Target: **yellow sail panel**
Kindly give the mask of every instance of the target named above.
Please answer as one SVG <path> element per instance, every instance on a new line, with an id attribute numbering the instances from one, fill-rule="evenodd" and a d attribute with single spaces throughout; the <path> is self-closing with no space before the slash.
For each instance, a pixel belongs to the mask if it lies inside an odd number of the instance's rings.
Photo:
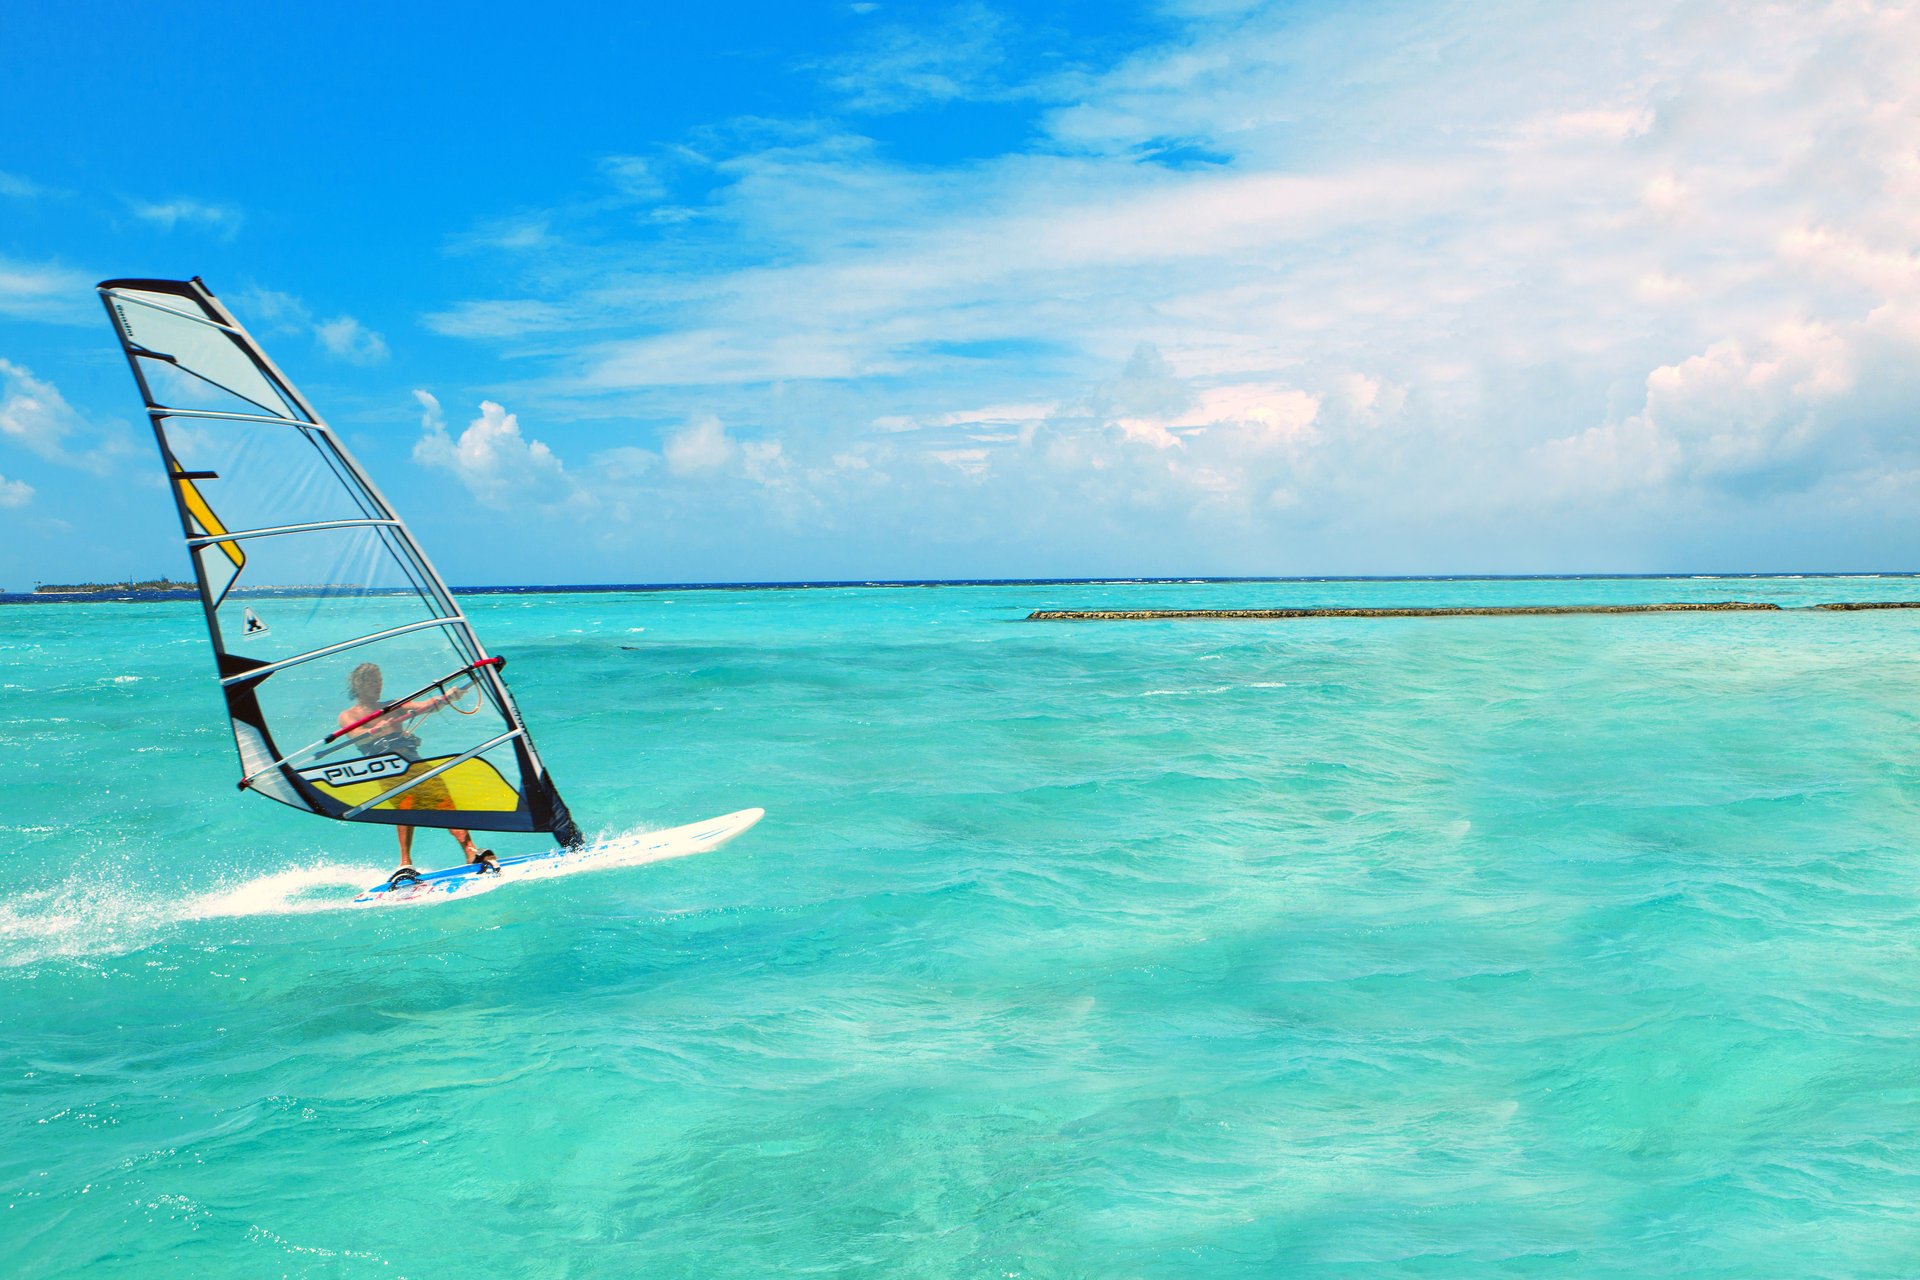
<path id="1" fill-rule="evenodd" d="M 206 576 L 209 595 L 216 606 L 224 598 L 246 563 L 246 555 L 239 542 L 219 542 L 200 548 L 196 556 Z M 194 478 L 188 475 L 177 461 L 172 461 L 169 468 L 191 526 L 198 530 L 198 536 L 224 536 L 228 531 L 199 490 Z"/>
<path id="2" fill-rule="evenodd" d="M 373 807 L 382 811 L 458 813 L 463 812 L 492 813 L 512 812 L 520 806 L 520 795 L 491 764 L 480 757 L 466 760 Z M 453 757 L 438 757 L 408 763 L 404 771 L 359 770 L 352 767 L 369 763 L 358 761 L 332 769 L 321 767 L 302 771 L 302 775 L 320 791 L 350 807 L 358 806 L 435 768 Z M 350 772 L 374 772 L 380 775 L 364 781 L 347 781 Z M 334 773 L 340 781 L 327 781 L 327 774 Z"/>
<path id="3" fill-rule="evenodd" d="M 186 509 L 201 531 L 201 536 L 221 537 L 227 534 L 228 530 L 215 514 L 191 478 L 187 476 L 176 461 L 171 468 Z M 237 570 L 245 564 L 245 554 L 236 542 L 226 542 L 217 545 Z"/>

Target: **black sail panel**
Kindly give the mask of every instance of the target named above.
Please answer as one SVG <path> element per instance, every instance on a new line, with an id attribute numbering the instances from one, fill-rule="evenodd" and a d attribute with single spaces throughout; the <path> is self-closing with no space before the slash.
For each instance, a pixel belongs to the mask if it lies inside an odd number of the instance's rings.
<path id="1" fill-rule="evenodd" d="M 565 845 L 581 841 L 500 674 L 501 660 L 487 655 L 460 607 L 405 526 L 331 430 L 212 293 L 198 281 L 114 280 L 98 286 L 146 404 L 194 568 L 243 772 L 242 787 L 294 807 L 343 821 L 552 833 Z"/>

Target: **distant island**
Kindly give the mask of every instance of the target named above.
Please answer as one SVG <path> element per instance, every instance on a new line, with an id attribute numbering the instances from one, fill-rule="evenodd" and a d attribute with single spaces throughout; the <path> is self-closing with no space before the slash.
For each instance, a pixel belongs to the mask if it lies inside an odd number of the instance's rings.
<path id="1" fill-rule="evenodd" d="M 144 592 L 191 591 L 196 589 L 194 584 L 189 582 L 178 582 L 165 578 L 155 580 L 108 583 L 54 584 L 40 584 L 35 587 L 34 594 L 41 595 L 68 594 L 100 594 L 135 591 Z"/>
<path id="2" fill-rule="evenodd" d="M 151 580 L 127 580 L 105 583 L 37 584 L 31 594 L 37 596 L 59 596 L 193 594 L 199 589 L 192 581 L 177 581 L 164 577 Z M 267 597 L 316 594 L 325 596 L 346 595 L 363 596 L 412 594 L 412 587 L 390 587 L 370 588 L 362 584 L 340 583 L 314 584 L 265 584 L 231 587 L 230 594 L 236 597 Z"/>

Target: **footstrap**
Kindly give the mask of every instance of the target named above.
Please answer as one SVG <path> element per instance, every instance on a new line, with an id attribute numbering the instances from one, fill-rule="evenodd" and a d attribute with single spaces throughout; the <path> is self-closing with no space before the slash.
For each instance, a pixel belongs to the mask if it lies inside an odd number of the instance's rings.
<path id="1" fill-rule="evenodd" d="M 410 865 L 403 865 L 394 871 L 388 878 L 386 882 L 386 888 L 391 889 L 405 885 L 419 882 L 422 878 L 419 872 Z"/>

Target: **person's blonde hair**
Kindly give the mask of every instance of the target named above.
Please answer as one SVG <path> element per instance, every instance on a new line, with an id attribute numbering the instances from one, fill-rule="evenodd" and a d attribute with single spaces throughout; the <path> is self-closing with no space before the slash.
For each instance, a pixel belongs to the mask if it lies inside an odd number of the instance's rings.
<path id="1" fill-rule="evenodd" d="M 349 695 L 360 705 L 374 705 L 377 701 L 384 682 L 380 666 L 371 662 L 363 662 L 353 669 L 348 678 Z"/>

